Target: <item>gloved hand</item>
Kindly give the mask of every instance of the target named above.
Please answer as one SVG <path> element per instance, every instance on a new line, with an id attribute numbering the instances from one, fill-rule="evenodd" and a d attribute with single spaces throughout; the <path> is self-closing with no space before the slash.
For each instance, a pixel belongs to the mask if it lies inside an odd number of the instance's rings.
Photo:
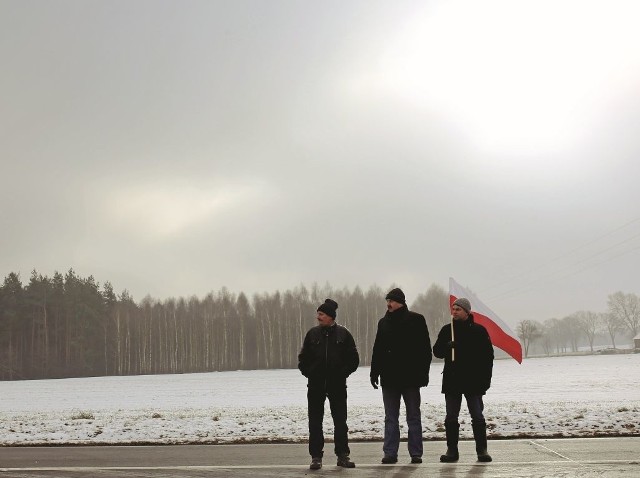
<path id="1" fill-rule="evenodd" d="M 447 344 L 447 345 L 450 349 L 454 349 L 456 345 L 455 341 L 449 341 Z"/>
<path id="2" fill-rule="evenodd" d="M 378 377 L 371 376 L 370 379 L 371 385 L 372 385 L 374 389 L 378 389 Z"/>

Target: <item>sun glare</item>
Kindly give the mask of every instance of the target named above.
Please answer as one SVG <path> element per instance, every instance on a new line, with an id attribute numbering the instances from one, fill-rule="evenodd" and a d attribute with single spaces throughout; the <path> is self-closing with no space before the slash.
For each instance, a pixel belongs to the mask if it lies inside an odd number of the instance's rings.
<path id="1" fill-rule="evenodd" d="M 440 2 L 418 11 L 380 55 L 377 66 L 357 81 L 360 94 L 393 95 L 396 99 L 434 111 L 468 137 L 478 152 L 506 156 L 515 154 L 525 156 L 571 151 L 589 135 L 605 103 L 614 98 L 621 85 L 628 85 L 630 75 L 640 80 L 640 34 L 634 23 L 640 12 L 640 3 L 612 1 L 528 1 Z"/>

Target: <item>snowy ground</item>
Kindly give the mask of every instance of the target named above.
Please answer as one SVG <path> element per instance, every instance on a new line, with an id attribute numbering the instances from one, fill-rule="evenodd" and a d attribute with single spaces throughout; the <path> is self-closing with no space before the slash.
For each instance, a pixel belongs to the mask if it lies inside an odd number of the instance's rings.
<path id="1" fill-rule="evenodd" d="M 295 370 L 270 370 L 171 375 L 0 382 L 0 445 L 71 444 L 190 443 L 221 443 L 263 441 L 303 441 L 307 436 L 305 379 Z M 640 436 L 640 354 L 539 358 L 527 360 L 521 365 L 512 360 L 496 360 L 494 368 L 494 380 L 485 400 L 485 411 L 491 438 L 532 436 L 541 437 L 579 437 L 617 435 Z M 355 440 L 382 439 L 384 425 L 381 392 L 371 388 L 368 377 L 369 369 L 363 366 L 348 380 L 350 437 Z M 434 363 L 431 372 L 431 383 L 423 392 L 422 414 L 425 439 L 443 439 L 444 399 L 440 392 L 442 363 Z M 471 437 L 469 418 L 465 410 L 461 417 L 464 421 L 461 430 L 463 437 Z M 332 429 L 327 406 L 325 428 L 329 437 Z"/>

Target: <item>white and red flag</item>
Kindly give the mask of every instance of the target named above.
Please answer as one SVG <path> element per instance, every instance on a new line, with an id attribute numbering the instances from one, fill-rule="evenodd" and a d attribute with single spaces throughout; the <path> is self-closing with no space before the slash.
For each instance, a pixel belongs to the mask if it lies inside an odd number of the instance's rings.
<path id="1" fill-rule="evenodd" d="M 484 326 L 488 332 L 493 345 L 501 349 L 515 359 L 518 363 L 522 363 L 522 347 L 515 333 L 490 309 L 485 305 L 472 293 L 460 285 L 453 278 L 449 278 L 450 307 L 455 300 L 462 297 L 466 298 L 470 301 L 474 320 L 477 323 Z"/>

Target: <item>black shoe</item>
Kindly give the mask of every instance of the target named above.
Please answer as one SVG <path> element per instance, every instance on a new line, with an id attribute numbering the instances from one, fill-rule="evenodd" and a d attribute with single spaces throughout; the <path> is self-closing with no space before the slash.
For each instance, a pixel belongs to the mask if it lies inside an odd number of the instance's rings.
<path id="1" fill-rule="evenodd" d="M 414 464 L 419 464 L 423 461 L 421 457 L 417 456 L 412 456 L 411 459 L 411 463 Z"/>
<path id="2" fill-rule="evenodd" d="M 447 463 L 457 462 L 459 459 L 459 453 L 457 449 L 451 448 L 447 448 L 447 450 L 446 454 L 440 456 L 440 462 Z"/>
<path id="3" fill-rule="evenodd" d="M 322 457 L 313 457 L 309 468 L 312 470 L 317 470 L 321 468 L 322 466 Z"/>
<path id="4" fill-rule="evenodd" d="M 381 461 L 382 464 L 394 464 L 398 462 L 397 456 L 384 455 L 384 456 Z"/>
<path id="5" fill-rule="evenodd" d="M 337 462 L 337 466 L 347 468 L 355 468 L 355 463 L 351 461 L 349 455 L 343 455 L 338 457 Z"/>
<path id="6" fill-rule="evenodd" d="M 492 457 L 490 456 L 486 450 L 482 450 L 477 453 L 478 459 L 478 461 L 483 462 L 490 462 L 492 461 Z"/>

